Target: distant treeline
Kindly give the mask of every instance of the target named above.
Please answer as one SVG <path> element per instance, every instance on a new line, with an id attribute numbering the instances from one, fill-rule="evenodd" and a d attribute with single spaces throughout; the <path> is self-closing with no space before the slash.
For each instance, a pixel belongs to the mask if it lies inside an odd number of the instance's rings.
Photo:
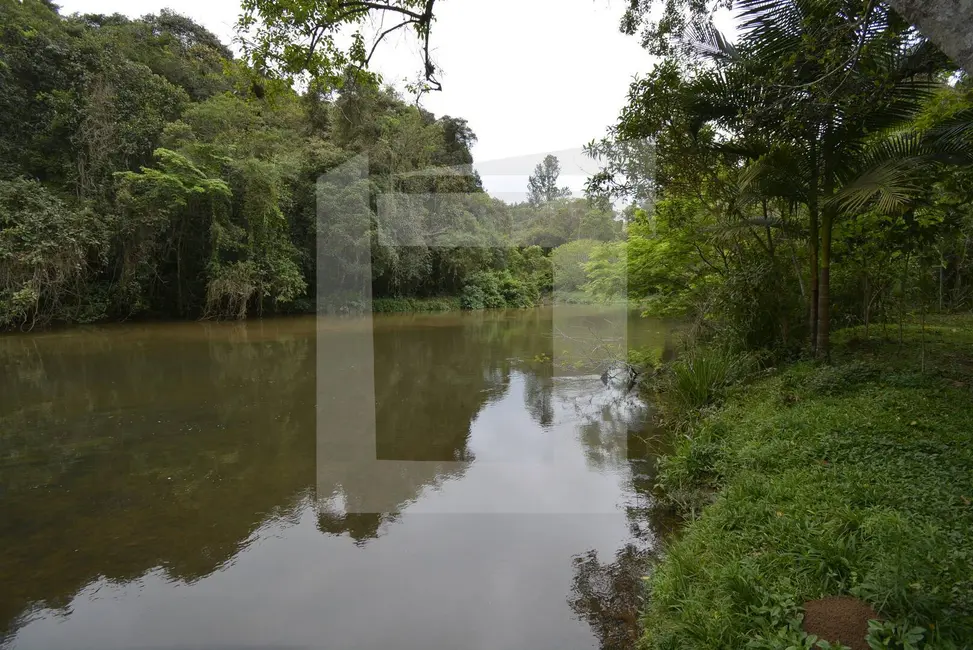
<path id="1" fill-rule="evenodd" d="M 531 305 L 552 288 L 550 250 L 575 239 L 610 240 L 620 237 L 621 223 L 611 209 L 556 192 L 557 165 L 537 166 L 529 201 L 513 207 L 487 195 L 472 168 L 471 147 L 476 137 L 463 118 L 435 115 L 402 101 L 389 89 L 350 83 L 337 90 L 312 83 L 303 94 L 257 75 L 211 33 L 186 17 L 165 11 L 134 20 L 118 15 L 63 16 L 46 0 L 0 0 L 0 247 L 0 328 L 26 327 L 53 322 L 88 322 L 139 317 L 216 318 L 315 310 L 316 269 L 323 255 L 350 265 L 348 250 L 370 249 L 373 295 L 380 300 L 459 296 L 466 308 Z M 348 219 L 341 192 L 316 189 L 319 177 L 360 155 L 367 156 L 369 193 L 449 194 L 449 206 L 412 205 L 380 225 L 375 200 L 370 205 L 364 243 L 360 220 Z M 452 232 L 452 241 L 432 242 L 425 234 Z M 400 233 L 420 233 L 424 237 L 401 241 Z"/>

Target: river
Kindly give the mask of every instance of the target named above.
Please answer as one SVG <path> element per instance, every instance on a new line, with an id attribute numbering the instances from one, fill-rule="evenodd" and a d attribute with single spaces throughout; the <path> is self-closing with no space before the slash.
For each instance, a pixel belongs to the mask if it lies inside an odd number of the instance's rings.
<path id="1" fill-rule="evenodd" d="M 127 324 L 0 336 L 0 647 L 20 650 L 219 649 L 522 650 L 632 647 L 639 576 L 660 535 L 649 518 L 654 445 L 647 408 L 617 382 L 599 376 L 609 341 L 638 345 L 662 346 L 670 332 L 665 324 L 630 315 L 623 324 L 587 306 L 514 311 L 336 318 L 285 318 L 239 323 Z"/>

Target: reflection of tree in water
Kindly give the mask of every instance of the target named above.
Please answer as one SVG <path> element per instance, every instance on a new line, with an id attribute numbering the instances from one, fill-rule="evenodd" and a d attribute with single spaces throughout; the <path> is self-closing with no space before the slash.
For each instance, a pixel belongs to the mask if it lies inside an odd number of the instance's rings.
<path id="1" fill-rule="evenodd" d="M 629 459 L 629 441 L 632 423 L 627 416 L 634 415 L 615 404 L 605 404 L 594 414 L 580 424 L 579 433 L 587 464 L 594 469 L 601 470 L 625 466 Z"/>
<path id="2" fill-rule="evenodd" d="M 612 385 L 605 386 L 598 377 L 559 378 L 555 390 L 555 399 L 563 408 L 572 411 L 587 464 L 593 469 L 599 471 L 624 467 L 633 459 L 645 457 L 646 451 L 643 438 L 649 418 L 650 409 L 637 396 L 630 393 L 623 387 Z"/>
<path id="3" fill-rule="evenodd" d="M 654 461 L 634 461 L 628 501 L 624 506 L 633 540 L 615 553 L 614 560 L 601 562 L 596 551 L 591 550 L 574 558 L 572 564 L 574 575 L 568 601 L 572 610 L 581 619 L 587 622 L 598 639 L 601 650 L 635 650 L 642 631 L 640 615 L 647 595 L 644 578 L 658 560 L 659 545 L 675 528 L 675 522 L 668 511 L 655 505 L 651 497 L 654 473 L 645 471 L 654 466 Z"/>
<path id="4" fill-rule="evenodd" d="M 393 460 L 442 461 L 472 461 L 467 448 L 471 422 L 487 403 L 503 394 L 509 385 L 511 365 L 507 359 L 513 349 L 528 346 L 529 337 L 512 339 L 497 330 L 498 321 L 479 318 L 465 318 L 457 321 L 450 320 L 433 327 L 414 327 L 378 328 L 373 337 L 374 353 L 376 438 L 378 458 Z"/>
<path id="5" fill-rule="evenodd" d="M 318 517 L 318 529 L 325 534 L 336 535 L 348 534 L 357 546 L 362 547 L 370 540 L 378 538 L 381 528 L 384 524 L 394 522 L 397 518 L 396 513 L 343 513 L 319 510 Z"/>
<path id="6" fill-rule="evenodd" d="M 574 576 L 569 604 L 577 616 L 588 623 L 599 641 L 601 650 L 631 650 L 635 648 L 641 632 L 639 613 L 642 605 L 644 586 L 643 576 L 653 554 L 647 548 L 633 544 L 628 544 L 616 553 L 614 561 L 609 563 L 600 563 L 596 551 L 590 551 L 573 559 Z"/>
<path id="7" fill-rule="evenodd" d="M 677 514 L 667 506 L 656 503 L 652 493 L 657 482 L 655 472 L 657 456 L 631 461 L 632 469 L 625 491 L 629 496 L 623 507 L 628 523 L 630 533 L 634 539 L 644 544 L 658 544 L 659 540 L 666 540 L 678 527 L 680 522 Z"/>
<path id="8" fill-rule="evenodd" d="M 568 602 L 573 612 L 581 619 L 587 622 L 598 639 L 601 650 L 635 650 L 642 631 L 640 613 L 643 609 L 647 592 L 644 578 L 658 560 L 661 541 L 667 538 L 675 529 L 677 523 L 669 512 L 654 505 L 647 492 L 636 492 L 625 509 L 633 539 L 616 553 L 612 562 L 599 561 L 597 551 L 591 550 L 572 559 L 574 576 Z M 647 479 L 643 476 L 635 480 L 641 483 Z"/>
<path id="9" fill-rule="evenodd" d="M 554 403 L 553 399 L 554 385 L 553 372 L 548 364 L 534 364 L 531 368 L 532 372 L 525 373 L 524 400 L 527 409 L 533 419 L 543 428 L 549 428 L 554 422 Z"/>
<path id="10" fill-rule="evenodd" d="M 325 532 L 349 532 L 360 546 L 381 534 L 403 509 L 426 492 L 462 475 L 466 463 L 474 460 L 468 446 L 472 422 L 487 404 L 502 397 L 509 388 L 512 373 L 521 358 L 534 354 L 548 338 L 529 312 L 511 314 L 487 313 L 440 316 L 408 316 L 377 319 L 371 342 L 374 355 L 374 403 L 364 404 L 359 394 L 370 387 L 368 381 L 325 370 L 325 385 L 318 390 L 327 395 L 329 421 L 319 427 L 318 470 L 319 528 Z M 319 362 L 323 358 L 332 369 L 352 366 L 356 352 L 339 343 L 319 350 Z M 371 435 L 367 420 L 374 407 L 374 451 L 361 444 L 362 435 Z M 359 410 L 345 408 L 357 399 Z M 386 465 L 384 461 L 421 461 Z M 355 530 L 343 530 L 350 524 Z"/>
<path id="11" fill-rule="evenodd" d="M 309 366 L 309 341 L 274 334 L 261 337 L 259 328 L 232 328 L 163 326 L 146 328 L 116 328 L 66 336 L 5 338 L 0 347 L 5 365 L 22 371 L 0 376 L 0 464 L 4 471 L 0 512 L 0 639 L 14 632 L 22 614 L 35 607 L 65 608 L 80 589 L 98 578 L 127 583 L 158 567 L 171 578 L 191 583 L 215 571 L 248 544 L 259 527 L 270 518 L 289 519 L 305 500 L 314 472 L 313 403 L 313 366 Z"/>
<path id="12" fill-rule="evenodd" d="M 663 451 L 659 443 L 663 439 L 650 425 L 648 407 L 635 397 L 609 387 L 599 392 L 590 386 L 584 388 L 584 379 L 566 383 L 559 398 L 571 399 L 579 424 L 579 434 L 587 464 L 596 470 L 627 468 L 626 486 L 622 489 L 628 500 L 622 505 L 633 541 L 617 552 L 612 561 L 601 561 L 594 550 L 573 558 L 574 579 L 568 601 L 575 614 L 590 624 L 602 650 L 631 650 L 636 648 L 641 632 L 639 615 L 645 594 L 643 577 L 656 559 L 656 548 L 675 526 L 664 509 L 657 506 L 652 497 L 657 459 Z"/>
<path id="13" fill-rule="evenodd" d="M 0 644 L 12 636 L 34 608 L 66 608 L 79 591 L 99 578 L 124 584 L 160 567 L 169 578 L 192 584 L 218 570 L 255 539 L 260 528 L 272 520 L 287 526 L 316 501 L 316 411 L 315 328 L 312 320 L 291 319 L 231 325 L 178 324 L 112 328 L 0 339 L 0 471 L 3 477 L 0 509 Z M 395 334 L 375 333 L 378 450 L 383 457 L 451 461 L 469 456 L 466 447 L 470 421 L 483 406 L 506 391 L 513 359 L 532 357 L 544 348 L 544 327 L 533 313 L 469 316 L 434 328 L 425 322 L 410 329 L 394 319 Z M 360 545 L 396 520 L 396 511 L 360 515 L 356 503 L 376 480 L 394 481 L 400 508 L 452 476 L 433 464 L 424 464 L 423 473 L 401 477 L 340 476 L 323 493 L 340 492 L 346 507 L 320 511 L 317 524 L 322 533 L 348 536 Z"/>

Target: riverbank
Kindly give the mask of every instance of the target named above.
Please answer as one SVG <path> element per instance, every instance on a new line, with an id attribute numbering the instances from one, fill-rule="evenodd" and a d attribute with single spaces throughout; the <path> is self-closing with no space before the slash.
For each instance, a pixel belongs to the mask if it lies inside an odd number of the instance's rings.
<path id="1" fill-rule="evenodd" d="M 371 314 L 425 314 L 466 311 L 482 311 L 488 309 L 527 309 L 556 305 L 587 305 L 594 306 L 617 305 L 617 302 L 608 302 L 594 298 L 582 292 L 566 292 L 557 296 L 543 295 L 530 305 L 502 302 L 489 307 L 471 307 L 465 304 L 462 296 L 405 297 L 384 297 L 374 298 L 371 303 Z M 40 324 L 24 322 L 15 327 L 0 326 L 0 334 L 33 331 L 47 331 L 64 330 L 83 325 L 107 325 L 123 323 L 158 323 L 191 322 L 201 320 L 238 322 L 260 320 L 267 318 L 283 318 L 307 316 L 317 313 L 314 303 L 303 301 L 294 309 L 263 315 L 255 314 L 239 319 L 227 318 L 223 319 L 192 317 L 181 318 L 163 314 L 144 313 L 125 318 L 101 318 L 83 322 L 57 321 Z M 361 313 L 367 303 L 354 300 L 332 302 L 322 307 L 324 313 L 334 314 Z"/>
<path id="2" fill-rule="evenodd" d="M 411 297 L 399 298 L 374 298 L 372 302 L 372 313 L 427 313 L 453 311 L 462 311 L 462 304 L 459 296 L 446 296 L 444 297 L 418 298 Z"/>
<path id="3" fill-rule="evenodd" d="M 867 602 L 886 623 L 872 632 L 873 648 L 969 648 L 973 642 L 973 318 L 948 318 L 925 327 L 907 326 L 902 333 L 889 328 L 889 339 L 865 338 L 861 328 L 836 334 L 834 366 L 799 363 L 732 391 L 723 407 L 707 417 L 679 442 L 660 470 L 661 491 L 678 497 L 684 507 L 701 506 L 700 515 L 685 527 L 650 576 L 643 641 L 646 648 L 693 649 L 816 647 L 801 632 L 802 603 L 829 596 L 853 596 Z M 911 630 L 913 645 L 878 640 L 908 636 Z"/>

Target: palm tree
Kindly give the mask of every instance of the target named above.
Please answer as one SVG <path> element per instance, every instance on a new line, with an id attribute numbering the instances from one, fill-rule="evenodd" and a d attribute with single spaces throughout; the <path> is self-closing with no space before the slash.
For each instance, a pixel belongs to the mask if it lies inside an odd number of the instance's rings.
<path id="1" fill-rule="evenodd" d="M 686 104 L 697 128 L 708 126 L 719 135 L 713 146 L 738 154 L 744 166 L 741 187 L 765 199 L 772 198 L 803 207 L 807 218 L 812 345 L 819 357 L 828 358 L 830 337 L 830 275 L 833 228 L 836 220 L 867 208 L 894 211 L 907 210 L 924 191 L 915 174 L 924 165 L 935 161 L 949 138 L 926 138 L 908 131 L 909 124 L 952 66 L 946 57 L 894 12 L 876 0 L 742 0 L 738 5 L 742 36 L 734 46 L 710 25 L 697 25 L 688 33 L 693 45 L 709 62 L 685 89 Z"/>

